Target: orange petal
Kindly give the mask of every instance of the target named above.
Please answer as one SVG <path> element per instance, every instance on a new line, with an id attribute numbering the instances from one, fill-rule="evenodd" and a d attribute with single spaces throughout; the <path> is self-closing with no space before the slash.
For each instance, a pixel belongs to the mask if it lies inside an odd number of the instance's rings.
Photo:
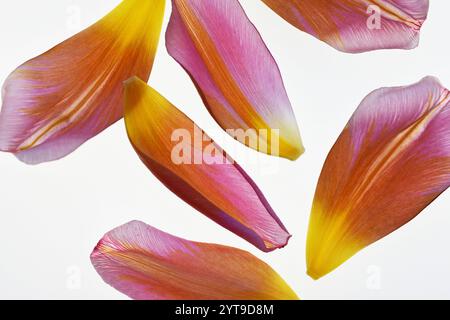
<path id="1" fill-rule="evenodd" d="M 314 278 L 319 278 L 330 272 L 365 247 L 384 237 L 409 222 L 450 186 L 450 92 L 441 86 L 436 79 L 429 77 L 412 86 L 380 89 L 372 93 L 362 102 L 329 154 L 320 177 L 312 210 L 307 248 L 308 273 Z"/>
<path id="2" fill-rule="evenodd" d="M 296 27 L 314 36 L 341 51 L 355 53 L 381 49 L 411 49 L 418 45 L 421 27 L 428 16 L 429 0 L 291 0 L 261 0 L 287 21 Z"/>
<path id="3" fill-rule="evenodd" d="M 106 234 L 96 247 L 91 256 L 92 263 L 105 282 L 133 299 L 146 300 L 298 300 L 297 296 L 281 277 L 268 265 L 249 253 L 238 249 L 219 245 L 194 242 L 178 238 L 158 230 L 141 222 L 133 221 Z"/>
<path id="4" fill-rule="evenodd" d="M 45 53 L 27 62 L 15 70 L 7 79 L 3 88 L 3 106 L 0 115 L 0 150 L 13 153 L 21 160 L 27 163 L 34 164 L 58 159 L 72 152 L 86 141 L 100 133 L 123 116 L 123 81 L 135 75 L 147 80 L 153 64 L 161 29 L 164 12 L 165 0 L 124 0 L 118 7 L 94 25 L 67 40 Z"/>
<path id="5" fill-rule="evenodd" d="M 211 114 L 221 127 L 235 139 L 258 151 L 293 160 L 297 159 L 304 151 L 298 127 L 292 107 L 286 92 L 278 66 L 257 30 L 248 18 L 237 0 L 173 0 L 173 11 L 166 35 L 166 43 L 168 51 L 187 71 L 193 80 Z"/>
<path id="6" fill-rule="evenodd" d="M 257 186 L 238 164 L 234 162 L 231 158 L 185 115 L 158 93 L 141 80 L 134 78 L 126 82 L 125 97 L 125 120 L 130 140 L 141 159 L 150 170 L 172 191 L 189 204 L 210 218 L 264 251 L 271 251 L 286 245 L 290 236 L 286 229 L 278 218 Z"/>

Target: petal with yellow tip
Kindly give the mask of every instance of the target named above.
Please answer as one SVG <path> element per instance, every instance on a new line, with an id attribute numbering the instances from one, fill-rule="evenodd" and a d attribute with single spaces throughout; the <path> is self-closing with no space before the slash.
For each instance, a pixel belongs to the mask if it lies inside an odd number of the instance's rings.
<path id="1" fill-rule="evenodd" d="M 21 65 L 8 77 L 3 87 L 3 106 L 0 115 L 0 150 L 13 153 L 21 160 L 30 164 L 36 164 L 61 158 L 72 152 L 86 141 L 100 133 L 123 116 L 123 81 L 135 75 L 148 80 L 153 63 L 160 35 L 166 0 L 123 0 L 112 12 L 90 27 L 58 45 L 47 52 Z"/>
<path id="2" fill-rule="evenodd" d="M 189 74 L 197 87 L 210 113 L 222 128 L 237 140 L 258 151 L 294 160 L 298 158 L 304 151 L 297 123 L 280 74 L 279 68 L 254 25 L 251 23 L 237 0 L 173 0 L 172 14 L 166 35 L 166 44 L 168 51 L 183 67 Z"/>
<path id="3" fill-rule="evenodd" d="M 418 45 L 421 28 L 427 17 L 429 6 L 429 0 L 261 0 L 287 21 L 296 27 L 310 34 L 343 52 L 356 53 L 380 49 L 412 49 Z"/>
<path id="4" fill-rule="evenodd" d="M 418 83 L 411 86 L 379 89 L 368 95 L 360 105 L 329 154 L 319 180 L 312 210 L 307 247 L 307 257 L 308 273 L 314 278 L 319 278 L 329 273 L 362 249 L 386 236 L 407 223 L 415 217 L 450 186 L 450 92 L 441 85 L 437 79 L 428 76 Z"/>
<path id="5" fill-rule="evenodd" d="M 193 242 L 170 235 L 139 221 L 134 221 L 108 232 L 101 240 L 91 255 L 91 261 L 97 271 L 106 283 L 133 299 L 142 300 L 298 300 L 297 296 L 284 280 L 268 265 L 251 254 L 245 251 L 230 247 L 212 244 Z"/>
<path id="6" fill-rule="evenodd" d="M 214 221 L 248 241 L 263 251 L 271 251 L 285 246 L 290 236 L 255 183 L 230 157 L 184 114 L 144 82 L 136 77 L 126 82 L 125 95 L 125 121 L 130 141 L 143 162 L 168 188 L 182 199 Z"/>

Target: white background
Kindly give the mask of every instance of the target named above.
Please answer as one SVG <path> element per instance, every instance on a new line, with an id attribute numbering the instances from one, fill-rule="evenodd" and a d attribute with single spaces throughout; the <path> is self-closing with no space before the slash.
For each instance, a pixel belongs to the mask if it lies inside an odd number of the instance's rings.
<path id="1" fill-rule="evenodd" d="M 179 65 L 168 56 L 162 39 L 150 83 L 193 119 L 237 159 L 257 182 L 280 217 L 294 235 L 288 247 L 271 254 L 261 253 L 249 244 L 204 217 L 167 190 L 142 164 L 129 144 L 121 121 L 63 160 L 34 167 L 23 165 L 10 154 L 0 154 L 0 298 L 53 299 L 96 299 L 127 298 L 103 282 L 90 264 L 89 255 L 99 239 L 109 230 L 133 219 L 141 220 L 165 231 L 192 240 L 225 244 L 248 250 L 271 264 L 304 299 L 450 298 L 450 209 L 450 192 L 444 194 L 411 223 L 360 253 L 324 279 L 315 282 L 305 275 L 305 242 L 309 213 L 316 184 L 325 157 L 352 113 L 365 95 L 378 87 L 412 84 L 428 74 L 439 77 L 445 86 L 450 87 L 449 55 L 450 51 L 448 16 L 450 1 L 432 0 L 429 18 L 424 27 L 419 48 L 412 51 L 383 51 L 357 55 L 343 54 L 292 27 L 257 0 L 241 0 L 247 13 L 258 28 L 279 64 L 300 125 L 307 152 L 301 159 L 295 162 L 260 156 L 224 136 L 221 129 L 208 114 L 191 82 Z M 0 81 L 4 80 L 15 67 L 95 22 L 121 1 L 117 0 L 92 1 L 88 0 L 17 0 L 2 2 L 0 6 L 0 32 L 1 48 Z M 171 9 L 168 1 L 166 23 Z"/>

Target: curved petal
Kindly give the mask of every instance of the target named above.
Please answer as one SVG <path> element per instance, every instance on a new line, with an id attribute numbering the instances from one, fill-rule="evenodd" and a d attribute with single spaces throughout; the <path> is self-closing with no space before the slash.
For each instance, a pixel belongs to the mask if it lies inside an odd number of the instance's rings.
<path id="1" fill-rule="evenodd" d="M 429 0 L 261 0 L 287 21 L 296 27 L 312 35 L 339 50 L 345 52 L 356 53 L 380 49 L 411 49 L 417 47 L 419 40 L 420 30 L 427 17 L 429 6 Z"/>
<path id="2" fill-rule="evenodd" d="M 411 220 L 450 186 L 450 92 L 441 86 L 437 79 L 429 77 L 412 86 L 380 89 L 370 94 L 361 104 L 329 154 L 320 177 L 313 206 L 307 248 L 308 272 L 313 278 L 318 278 L 330 272 L 363 248 L 391 233 Z"/>
<path id="3" fill-rule="evenodd" d="M 285 246 L 290 236 L 258 188 L 248 175 L 217 145 L 185 115 L 153 89 L 136 77 L 126 82 L 125 97 L 125 119 L 130 141 L 143 162 L 168 188 L 189 204 L 210 218 L 264 251 L 269 251 Z"/>
<path id="4" fill-rule="evenodd" d="M 39 56 L 18 67 L 7 79 L 3 88 L 3 106 L 0 115 L 0 150 L 13 153 L 22 161 L 32 164 L 59 159 L 72 152 L 82 144 L 105 129 L 123 116 L 123 81 L 136 74 L 143 79 L 148 79 L 153 63 L 162 25 L 165 4 L 165 0 L 124 0 L 120 5 L 97 23 Z"/>
<path id="5" fill-rule="evenodd" d="M 219 245 L 194 242 L 178 238 L 158 230 L 141 222 L 133 221 L 106 234 L 99 243 L 91 255 L 92 263 L 105 282 L 133 299 L 146 300 L 287 300 L 297 300 L 297 296 L 281 277 L 268 265 L 249 253 L 238 249 Z"/>
<path id="6" fill-rule="evenodd" d="M 304 152 L 296 120 L 277 65 L 258 32 L 248 18 L 237 0 L 173 0 L 173 10 L 166 36 L 166 44 L 169 54 L 183 66 L 195 83 L 210 113 L 222 128 L 239 141 L 258 151 L 295 160 Z M 255 136 L 249 143 L 249 136 Z M 246 130 L 247 134 L 241 132 Z"/>

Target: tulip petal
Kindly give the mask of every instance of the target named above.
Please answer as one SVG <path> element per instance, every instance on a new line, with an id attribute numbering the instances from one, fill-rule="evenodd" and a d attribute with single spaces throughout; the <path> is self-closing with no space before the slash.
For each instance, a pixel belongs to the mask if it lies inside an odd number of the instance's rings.
<path id="1" fill-rule="evenodd" d="M 308 272 L 314 278 L 319 278 L 333 270 L 363 248 L 386 236 L 407 223 L 415 217 L 450 186 L 450 92 L 441 86 L 438 80 L 429 76 L 420 82 L 411 86 L 379 89 L 368 96 L 359 107 L 346 127 L 328 156 L 319 180 L 312 211 L 307 249 Z"/>
<path id="2" fill-rule="evenodd" d="M 3 88 L 3 106 L 0 115 L 0 150 L 13 153 L 21 160 L 30 164 L 36 164 L 61 158 L 72 152 L 86 141 L 98 134 L 123 116 L 123 81 L 135 75 L 148 80 L 153 63 L 161 30 L 165 4 L 165 0 L 124 0 L 118 7 L 94 25 L 67 40 L 45 53 L 27 62 L 15 70 L 7 79 Z"/>
<path id="3" fill-rule="evenodd" d="M 381 49 L 411 49 L 417 47 L 419 42 L 420 30 L 427 17 L 429 6 L 429 0 L 262 0 L 274 11 L 291 24 L 325 42 L 337 49 L 344 52 L 355 53 Z"/>
<path id="4" fill-rule="evenodd" d="M 297 296 L 281 277 L 268 265 L 248 252 L 234 248 L 213 244 L 199 243 L 181 239 L 163 232 L 141 222 L 134 221 L 108 232 L 99 243 L 91 255 L 92 263 L 105 282 L 131 298 L 139 300 L 298 300 Z"/>
<path id="5" fill-rule="evenodd" d="M 248 18 L 237 0 L 173 0 L 173 10 L 166 36 L 166 43 L 169 54 L 187 71 L 196 85 L 210 113 L 222 128 L 239 141 L 258 151 L 295 160 L 304 152 L 296 120 L 277 65 L 258 32 Z M 249 136 L 255 137 L 249 142 Z M 242 134 L 244 130 L 248 135 Z"/>
<path id="6" fill-rule="evenodd" d="M 147 84 L 136 78 L 127 81 L 125 92 L 125 120 L 130 140 L 141 159 L 152 172 L 172 191 L 189 204 L 210 218 L 264 251 L 271 251 L 286 245 L 290 236 L 258 188 L 248 175 L 186 116 Z"/>

